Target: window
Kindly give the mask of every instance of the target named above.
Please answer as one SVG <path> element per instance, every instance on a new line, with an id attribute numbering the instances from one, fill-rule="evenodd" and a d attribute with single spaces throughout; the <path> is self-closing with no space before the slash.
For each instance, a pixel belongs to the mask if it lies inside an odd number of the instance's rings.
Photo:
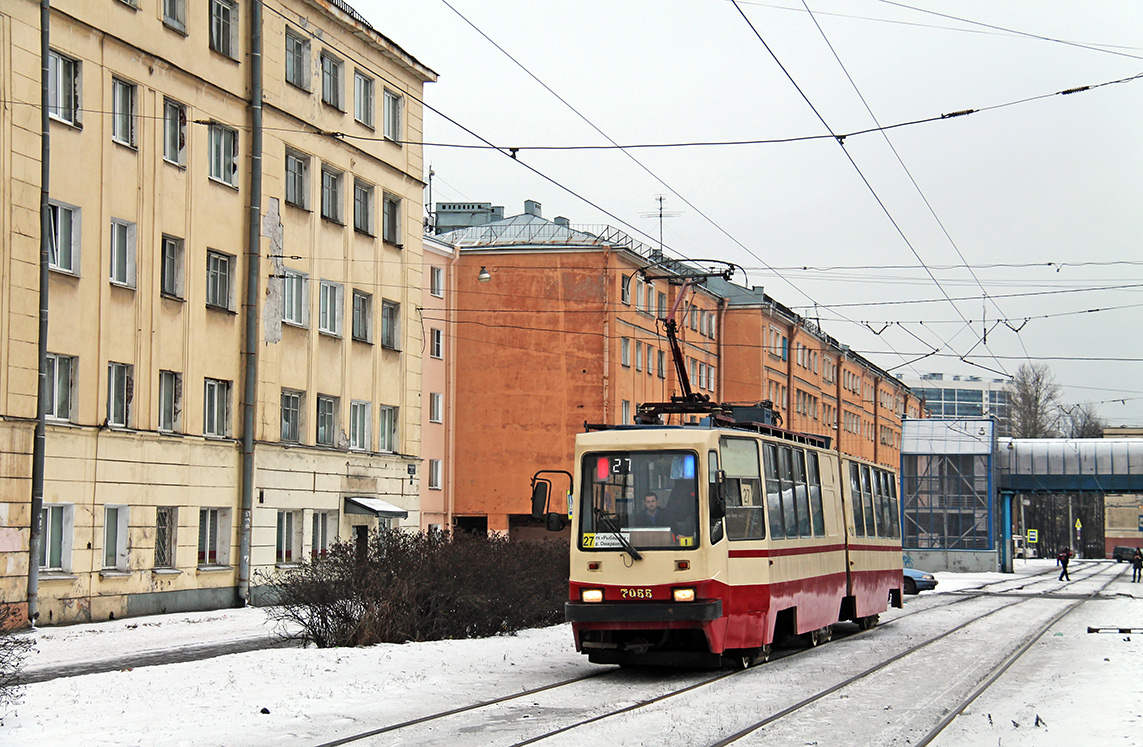
<path id="1" fill-rule="evenodd" d="M 238 145 L 237 136 L 237 131 L 218 124 L 210 124 L 209 129 L 209 152 L 210 178 L 232 186 L 236 186 L 237 160 Z"/>
<path id="2" fill-rule="evenodd" d="M 212 250 L 207 251 L 207 287 L 206 302 L 207 306 L 230 310 L 232 294 L 232 265 L 235 257 Z"/>
<path id="3" fill-rule="evenodd" d="M 636 371 L 643 371 L 643 343 L 639 341 L 636 341 L 635 348 L 635 354 L 634 365 Z"/>
<path id="4" fill-rule="evenodd" d="M 434 328 L 430 330 L 430 353 L 431 357 L 440 359 L 443 358 L 443 331 L 439 329 Z"/>
<path id="5" fill-rule="evenodd" d="M 314 512 L 313 516 L 311 550 L 312 557 L 324 556 L 329 551 L 329 526 L 330 524 L 328 512 Z"/>
<path id="6" fill-rule="evenodd" d="M 177 507 L 160 507 L 156 508 L 156 528 L 154 568 L 174 568 L 176 564 L 176 557 Z"/>
<path id="7" fill-rule="evenodd" d="M 128 570 L 128 551 L 127 544 L 129 507 L 120 505 L 105 505 L 105 515 L 103 545 L 103 569 Z"/>
<path id="8" fill-rule="evenodd" d="M 623 304 L 630 305 L 631 301 L 631 283 L 632 277 L 629 275 L 623 275 L 621 279 L 621 300 Z"/>
<path id="9" fill-rule="evenodd" d="M 380 406 L 379 438 L 379 450 L 393 452 L 398 451 L 398 408 L 390 406 Z"/>
<path id="10" fill-rule="evenodd" d="M 309 158 L 291 151 L 287 151 L 285 158 L 286 173 L 285 178 L 285 203 L 308 210 L 309 204 Z"/>
<path id="11" fill-rule="evenodd" d="M 179 432 L 181 428 L 181 411 L 182 381 L 181 374 L 171 371 L 160 371 L 159 384 L 159 420 L 158 427 L 160 431 L 169 432 Z"/>
<path id="12" fill-rule="evenodd" d="M 621 364 L 626 367 L 631 366 L 631 353 L 630 338 L 624 337 L 621 340 Z"/>
<path id="13" fill-rule="evenodd" d="M 444 272 L 442 268 L 434 266 L 430 268 L 430 292 L 433 297 L 444 297 Z"/>
<path id="14" fill-rule="evenodd" d="M 41 570 L 66 571 L 70 569 L 70 557 L 74 509 L 70 504 L 44 504 L 40 513 L 41 531 L 41 539 L 38 562 Z"/>
<path id="15" fill-rule="evenodd" d="M 111 246 L 109 279 L 114 284 L 133 288 L 135 284 L 135 249 L 136 227 L 134 223 L 113 219 L 111 223 Z"/>
<path id="16" fill-rule="evenodd" d="M 75 207 L 51 201 L 49 208 L 51 223 L 51 230 L 49 252 L 49 268 L 63 272 L 77 274 L 79 269 L 80 209 Z"/>
<path id="17" fill-rule="evenodd" d="M 374 80 L 360 71 L 355 71 L 355 101 L 354 111 L 356 120 L 372 129 L 374 122 Z"/>
<path id="18" fill-rule="evenodd" d="M 288 28 L 285 33 L 285 77 L 287 82 L 304 90 L 309 91 L 309 42 L 305 37 Z"/>
<path id="19" fill-rule="evenodd" d="M 392 244 L 401 245 L 400 218 L 400 198 L 386 193 L 383 198 L 383 217 L 382 236 L 383 240 Z"/>
<path id="20" fill-rule="evenodd" d="M 637 279 L 636 281 L 634 293 L 635 297 L 635 306 L 637 311 L 643 311 L 643 301 L 644 297 L 643 290 L 644 284 L 641 279 Z"/>
<path id="21" fill-rule="evenodd" d="M 390 140 L 397 141 L 401 140 L 402 97 L 393 91 L 385 90 L 384 95 L 384 137 Z"/>
<path id="22" fill-rule="evenodd" d="M 372 295 L 356 290 L 353 293 L 353 306 L 352 337 L 356 340 L 366 342 L 372 342 Z"/>
<path id="23" fill-rule="evenodd" d="M 657 368 L 657 372 L 658 378 L 664 379 L 666 374 L 665 357 L 665 351 L 660 350 L 658 351 Z"/>
<path id="24" fill-rule="evenodd" d="M 49 51 L 48 70 L 49 117 L 71 125 L 78 125 L 80 121 L 80 77 L 81 63 L 54 51 Z"/>
<path id="25" fill-rule="evenodd" d="M 162 0 L 162 6 L 163 20 L 164 24 L 181 32 L 185 33 L 186 27 L 186 9 L 185 4 L 186 0 Z"/>
<path id="26" fill-rule="evenodd" d="M 132 148 L 135 144 L 135 112 L 136 86 L 132 84 L 114 77 L 112 83 L 112 140 Z"/>
<path id="27" fill-rule="evenodd" d="M 630 401 L 626 400 L 621 400 L 621 409 L 620 424 L 629 424 L 632 422 L 631 407 Z"/>
<path id="28" fill-rule="evenodd" d="M 109 362 L 108 367 L 108 387 L 107 424 L 111 426 L 126 427 L 130 424 L 131 404 L 133 397 L 133 365 L 114 362 Z"/>
<path id="29" fill-rule="evenodd" d="M 399 325 L 399 304 L 387 300 L 383 300 L 382 305 L 382 320 L 381 343 L 383 347 L 395 350 L 399 349 L 400 332 Z"/>
<path id="30" fill-rule="evenodd" d="M 186 128 L 187 119 L 185 106 L 170 99 L 164 99 L 163 137 L 163 157 L 167 162 L 182 166 L 185 162 Z"/>
<path id="31" fill-rule="evenodd" d="M 319 331 L 326 334 L 340 336 L 342 328 L 344 294 L 343 285 L 327 281 L 321 281 L 319 291 Z"/>
<path id="32" fill-rule="evenodd" d="M 210 0 L 210 48 L 232 58 L 237 58 L 237 35 L 238 15 L 236 3 L 232 0 Z"/>
<path id="33" fill-rule="evenodd" d="M 229 436 L 230 412 L 230 389 L 232 384 L 228 381 L 211 379 L 207 378 L 204 383 L 204 422 L 203 431 L 205 436 L 224 437 Z"/>
<path id="34" fill-rule="evenodd" d="M 182 239 L 165 235 L 162 238 L 161 261 L 161 281 L 160 286 L 161 294 L 175 298 L 181 298 L 183 283 L 182 275 L 184 243 Z"/>
<path id="35" fill-rule="evenodd" d="M 300 441 L 301 431 L 301 417 L 303 401 L 303 392 L 289 390 L 282 390 L 280 404 L 281 414 L 281 420 L 280 441 L 296 443 Z"/>
<path id="36" fill-rule="evenodd" d="M 316 437 L 318 445 L 334 446 L 337 429 L 337 398 L 319 395 L 317 399 L 317 428 Z"/>
<path id="37" fill-rule="evenodd" d="M 374 223 L 373 217 L 374 193 L 373 186 L 359 180 L 354 180 L 354 226 L 355 230 L 372 236 Z"/>
<path id="38" fill-rule="evenodd" d="M 429 459 L 429 470 L 428 487 L 432 490 L 440 490 L 442 486 L 442 477 L 441 460 L 437 459 Z"/>
<path id="39" fill-rule="evenodd" d="M 350 412 L 350 449 L 369 450 L 371 443 L 370 425 L 371 421 L 371 404 L 363 401 L 352 401 Z"/>
<path id="40" fill-rule="evenodd" d="M 283 277 L 283 305 L 282 318 L 284 322 L 305 327 L 308 323 L 308 279 L 305 274 L 289 270 L 286 270 Z"/>
<path id="41" fill-rule="evenodd" d="M 76 367 L 76 359 L 70 356 L 48 353 L 46 362 L 47 388 L 46 417 L 59 420 L 70 420 L 72 416 L 74 382 L 73 377 Z"/>
<path id="42" fill-rule="evenodd" d="M 321 205 L 321 214 L 323 218 L 336 222 L 342 222 L 341 213 L 341 184 L 342 174 L 323 165 L 321 177 L 322 200 Z"/>
<path id="43" fill-rule="evenodd" d="M 666 293 L 662 292 L 657 292 L 657 317 L 665 320 L 667 312 L 667 300 Z"/>
<path id="44" fill-rule="evenodd" d="M 322 101 L 338 109 L 343 109 L 342 83 L 343 69 L 343 63 L 338 59 L 324 51 L 321 55 L 322 85 Z"/>
<path id="45" fill-rule="evenodd" d="M 433 423 L 443 423 L 443 393 L 430 392 L 429 415 L 429 421 Z"/>
<path id="46" fill-rule="evenodd" d="M 198 565 L 226 565 L 228 561 L 227 552 L 229 548 L 228 540 L 230 532 L 229 520 L 230 516 L 229 509 L 219 508 L 200 508 L 199 516 Z"/>
<path id="47" fill-rule="evenodd" d="M 298 512 L 293 511 L 279 510 L 277 515 L 276 563 L 292 563 L 296 561 L 296 550 L 300 544 L 301 524 Z"/>

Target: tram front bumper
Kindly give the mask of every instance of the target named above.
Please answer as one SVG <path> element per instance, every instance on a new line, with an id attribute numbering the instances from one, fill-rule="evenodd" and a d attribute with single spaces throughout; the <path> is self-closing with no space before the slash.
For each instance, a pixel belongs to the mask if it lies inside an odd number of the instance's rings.
<path id="1" fill-rule="evenodd" d="M 722 617 L 722 599 L 715 599 L 688 603 L 598 603 L 566 602 L 565 607 L 565 620 L 575 623 L 626 622 L 703 621 L 715 620 Z"/>

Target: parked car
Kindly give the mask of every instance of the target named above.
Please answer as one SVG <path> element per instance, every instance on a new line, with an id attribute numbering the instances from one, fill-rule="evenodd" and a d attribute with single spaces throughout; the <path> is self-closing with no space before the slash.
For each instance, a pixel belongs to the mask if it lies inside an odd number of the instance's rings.
<path id="1" fill-rule="evenodd" d="M 904 575 L 904 593 L 913 595 L 917 594 L 921 591 L 935 589 L 938 583 L 933 574 L 910 568 L 903 569 Z"/>
<path id="2" fill-rule="evenodd" d="M 1133 546 L 1114 546 L 1112 556 L 1116 562 L 1130 562 L 1137 548 Z"/>

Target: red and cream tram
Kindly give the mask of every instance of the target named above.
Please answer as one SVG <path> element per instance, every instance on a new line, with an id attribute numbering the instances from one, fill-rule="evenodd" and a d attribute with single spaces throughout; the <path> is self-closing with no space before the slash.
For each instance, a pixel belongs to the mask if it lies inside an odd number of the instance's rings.
<path id="1" fill-rule="evenodd" d="M 829 639 L 833 622 L 852 621 L 867 629 L 890 604 L 901 606 L 902 570 L 896 473 L 830 449 L 828 440 L 755 423 L 736 426 L 723 422 L 713 425 L 638 425 L 605 427 L 577 435 L 569 514 L 572 526 L 570 592 L 565 615 L 572 624 L 577 649 L 599 664 L 747 665 L 767 660 L 772 643 L 798 634 L 814 645 Z M 538 478 L 537 507 L 546 505 L 550 481 Z"/>

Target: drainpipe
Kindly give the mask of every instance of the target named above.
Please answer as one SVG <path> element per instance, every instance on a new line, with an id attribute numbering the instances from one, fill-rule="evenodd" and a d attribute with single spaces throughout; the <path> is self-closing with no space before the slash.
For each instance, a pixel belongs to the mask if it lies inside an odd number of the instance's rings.
<path id="1" fill-rule="evenodd" d="M 49 82 L 49 44 L 50 0 L 41 0 L 40 9 L 41 35 L 41 179 L 40 212 L 41 231 L 40 242 L 38 358 L 37 416 L 34 433 L 28 575 L 27 584 L 27 612 L 30 623 L 34 626 L 39 613 L 38 606 L 39 556 L 42 543 L 42 518 L 45 454 L 45 426 L 47 402 L 47 349 L 50 239 L 52 235 L 49 198 L 50 157 Z"/>
<path id="2" fill-rule="evenodd" d="M 239 529 L 239 564 L 238 597 L 244 607 L 250 603 L 251 534 L 254 481 L 254 439 L 258 349 L 258 295 L 260 284 L 260 207 L 262 199 L 262 140 L 263 134 L 262 89 L 262 2 L 251 2 L 250 60 L 251 82 L 251 167 L 247 257 L 246 296 L 244 303 L 245 331 L 244 354 L 243 421 L 241 499 L 241 513 Z"/>

